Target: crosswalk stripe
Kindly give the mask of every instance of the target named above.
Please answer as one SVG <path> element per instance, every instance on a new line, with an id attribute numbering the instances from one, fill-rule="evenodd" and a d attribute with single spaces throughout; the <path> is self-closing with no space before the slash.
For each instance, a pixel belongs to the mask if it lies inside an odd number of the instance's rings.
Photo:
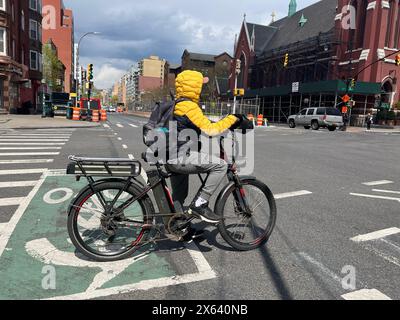
<path id="1" fill-rule="evenodd" d="M 20 204 L 26 198 L 22 197 L 18 197 L 20 198 L 0 198 L 0 207 L 3 206 L 16 206 Z"/>
<path id="2" fill-rule="evenodd" d="M 23 187 L 28 187 L 35 186 L 37 182 L 38 181 L 12 181 L 14 182 L 8 181 L 10 182 L 0 182 L 0 188 L 4 188 Z"/>
<path id="3" fill-rule="evenodd" d="M 0 175 L 9 175 L 26 174 L 32 174 L 43 173 L 47 171 L 47 169 L 43 168 L 40 168 L 36 169 L 28 169 L 4 170 L 0 170 Z"/>
<path id="4" fill-rule="evenodd" d="M 376 189 L 371 190 L 374 192 L 384 193 L 395 194 L 400 194 L 400 191 L 384 190 Z"/>
<path id="5" fill-rule="evenodd" d="M 342 298 L 346 300 L 358 300 L 356 301 L 366 300 L 370 301 L 375 300 L 393 300 L 381 292 L 375 289 L 370 289 L 372 290 L 366 289 L 356 291 L 352 292 L 342 295 Z"/>
<path id="6" fill-rule="evenodd" d="M 400 229 L 395 227 L 387 229 L 381 230 L 363 235 L 359 235 L 355 237 L 350 239 L 351 241 L 358 242 L 364 242 L 381 239 L 390 236 L 400 233 Z"/>
<path id="7" fill-rule="evenodd" d="M 9 138 L 14 137 L 19 138 L 17 137 L 22 137 L 42 138 L 70 138 L 71 136 L 72 135 L 54 134 L 49 135 L 47 134 L 2 134 L 1 137 L 5 137 Z"/>
<path id="8" fill-rule="evenodd" d="M 369 198 L 378 199 L 394 201 L 399 201 L 400 203 L 400 198 L 390 197 L 378 196 L 366 194 L 350 193 L 350 195 L 360 197 Z"/>
<path id="9" fill-rule="evenodd" d="M 0 147 L 0 150 L 60 150 L 63 148 L 61 147 Z"/>
<path id="10" fill-rule="evenodd" d="M 134 128 L 138 128 L 138 126 L 131 124 L 129 124 L 130 126 Z"/>
<path id="11" fill-rule="evenodd" d="M 117 127 L 122 128 L 124 128 L 124 126 L 120 124 L 117 124 Z"/>
<path id="12" fill-rule="evenodd" d="M 32 153 L 0 153 L 0 156 L 45 156 L 54 155 L 58 155 L 61 153 L 57 152 L 36 152 Z"/>
<path id="13" fill-rule="evenodd" d="M 304 190 L 301 191 L 291 192 L 287 193 L 279 194 L 277 194 L 274 196 L 277 200 L 289 198 L 301 196 L 307 195 L 311 195 L 312 193 L 312 192 Z"/>
<path id="14" fill-rule="evenodd" d="M 55 142 L 67 142 L 70 140 L 66 139 L 50 139 L 52 138 L 46 139 L 23 139 L 25 138 L 19 139 L 9 139 L 0 137 L 0 142 L 17 142 L 19 141 L 24 142 L 22 141 L 29 142 L 50 142 L 48 141 Z"/>
<path id="15" fill-rule="evenodd" d="M 393 181 L 383 180 L 379 181 L 376 181 L 363 183 L 363 185 L 369 186 L 373 186 L 382 185 L 395 183 Z"/>
<path id="16" fill-rule="evenodd" d="M 46 163 L 50 163 L 54 162 L 54 159 L 23 159 L 19 160 L 0 160 L 0 164 L 29 164 Z"/>
<path id="17" fill-rule="evenodd" d="M 65 145 L 65 143 L 60 143 L 62 142 L 56 143 L 52 143 L 34 142 L 30 143 L 12 142 L 9 142 L 5 143 L 0 143 L 0 145 L 4 146 L 15 145 L 33 146 L 56 146 Z"/>

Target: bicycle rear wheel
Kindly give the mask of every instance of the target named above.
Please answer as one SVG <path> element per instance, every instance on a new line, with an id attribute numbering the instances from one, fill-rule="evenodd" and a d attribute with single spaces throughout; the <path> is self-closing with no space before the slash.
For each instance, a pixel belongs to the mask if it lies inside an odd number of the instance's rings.
<path id="1" fill-rule="evenodd" d="M 126 258 L 133 254 L 148 237 L 149 230 L 142 227 L 145 225 L 151 224 L 154 213 L 153 206 L 151 200 L 147 197 L 140 199 L 123 211 L 111 218 L 109 212 L 112 210 L 106 210 L 102 204 L 100 194 L 110 207 L 113 200 L 116 199 L 116 204 L 112 207 L 115 209 L 132 197 L 136 197 L 140 194 L 140 190 L 132 184 L 129 189 L 123 192 L 126 181 L 105 181 L 94 186 L 94 190 L 88 188 L 72 202 L 68 218 L 68 230 L 71 241 L 80 253 L 93 260 L 98 261 L 105 262 L 121 260 Z"/>
<path id="2" fill-rule="evenodd" d="M 216 205 L 215 213 L 223 217 L 224 220 L 218 226 L 219 231 L 223 239 L 236 250 L 243 251 L 248 251 L 256 249 L 264 245 L 269 239 L 272 233 L 276 223 L 277 214 L 276 203 L 273 195 L 269 188 L 260 181 L 248 179 L 249 180 L 242 180 L 243 189 L 241 190 L 233 184 Z M 249 211 L 243 208 L 243 201 L 246 201 Z"/>

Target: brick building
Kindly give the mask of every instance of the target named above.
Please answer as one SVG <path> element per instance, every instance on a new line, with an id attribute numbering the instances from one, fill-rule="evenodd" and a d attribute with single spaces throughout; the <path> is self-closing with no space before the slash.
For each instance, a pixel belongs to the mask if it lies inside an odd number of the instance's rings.
<path id="1" fill-rule="evenodd" d="M 74 19 L 72 10 L 65 8 L 63 0 L 43 0 L 43 13 L 44 17 L 43 36 L 43 42 L 46 43 L 51 39 L 57 47 L 59 58 L 66 68 L 65 75 L 65 92 L 69 93 L 74 92 L 75 88 L 74 71 L 75 71 L 74 62 Z"/>
<path id="2" fill-rule="evenodd" d="M 346 83 L 349 78 L 357 78 L 357 83 L 350 96 L 357 102 L 350 115 L 353 124 L 361 124 L 367 112 L 377 112 L 378 108 L 394 106 L 399 99 L 399 90 L 397 86 L 397 79 L 400 68 L 395 65 L 394 55 L 367 67 L 375 61 L 399 50 L 400 33 L 399 0 L 386 1 L 382 0 L 323 0 L 296 12 L 296 0 L 291 0 L 289 4 L 289 14 L 284 18 L 266 25 L 251 24 L 244 19 L 239 37 L 235 41 L 234 58 L 240 60 L 242 69 L 238 79 L 238 86 L 247 89 L 245 98 L 260 98 L 262 102 L 261 111 L 271 120 L 277 122 L 285 122 L 288 116 L 297 112 L 302 108 L 313 106 L 340 106 L 341 101 L 340 97 L 346 93 Z M 287 67 L 283 66 L 286 53 L 290 57 Z M 231 63 L 231 74 L 234 74 L 235 63 Z M 230 88 L 234 88 L 234 77 L 231 77 Z"/>
<path id="3" fill-rule="evenodd" d="M 195 70 L 210 78 L 210 84 L 204 89 L 202 94 L 204 99 L 215 99 L 226 94 L 228 89 L 228 82 L 230 67 L 232 63 L 233 59 L 229 54 L 225 52 L 219 55 L 196 53 L 185 50 L 182 56 L 181 66 L 181 70 Z"/>
<path id="4" fill-rule="evenodd" d="M 35 112 L 40 106 L 42 69 L 41 60 L 41 0 L 24 1 L 12 0 L 2 0 L 0 3 L 0 111 L 13 113 L 20 112 Z"/>

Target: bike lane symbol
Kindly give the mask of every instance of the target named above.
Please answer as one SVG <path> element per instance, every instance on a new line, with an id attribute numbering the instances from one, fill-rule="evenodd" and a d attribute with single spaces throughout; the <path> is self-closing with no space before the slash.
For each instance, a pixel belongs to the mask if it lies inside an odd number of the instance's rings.
<path id="1" fill-rule="evenodd" d="M 153 253 L 140 252 L 131 258 L 119 262 L 102 263 L 90 261 L 75 251 L 74 247 L 68 238 L 67 225 L 67 211 L 69 203 L 84 185 L 82 182 L 78 183 L 71 177 L 63 176 L 48 176 L 40 189 L 29 205 L 17 226 L 7 245 L 7 249 L 0 258 L 0 272 L 2 276 L 0 280 L 0 299 L 45 299 L 95 291 L 99 289 L 112 288 L 140 282 L 146 280 L 174 276 L 175 273 L 167 261 Z M 56 273 L 56 282 L 55 289 L 51 290 L 42 287 L 43 268 L 48 265 L 54 266 Z M 98 206 L 94 202 L 92 206 Z"/>

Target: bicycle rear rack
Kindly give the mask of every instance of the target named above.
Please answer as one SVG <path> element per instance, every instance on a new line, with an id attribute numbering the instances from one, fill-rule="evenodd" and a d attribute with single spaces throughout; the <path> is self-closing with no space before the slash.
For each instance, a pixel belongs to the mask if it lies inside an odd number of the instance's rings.
<path id="1" fill-rule="evenodd" d="M 68 165 L 67 170 L 67 175 L 74 175 L 77 177 L 136 177 L 140 175 L 142 168 L 141 163 L 137 160 L 113 158 L 89 158 L 73 156 L 68 157 L 72 162 Z"/>

